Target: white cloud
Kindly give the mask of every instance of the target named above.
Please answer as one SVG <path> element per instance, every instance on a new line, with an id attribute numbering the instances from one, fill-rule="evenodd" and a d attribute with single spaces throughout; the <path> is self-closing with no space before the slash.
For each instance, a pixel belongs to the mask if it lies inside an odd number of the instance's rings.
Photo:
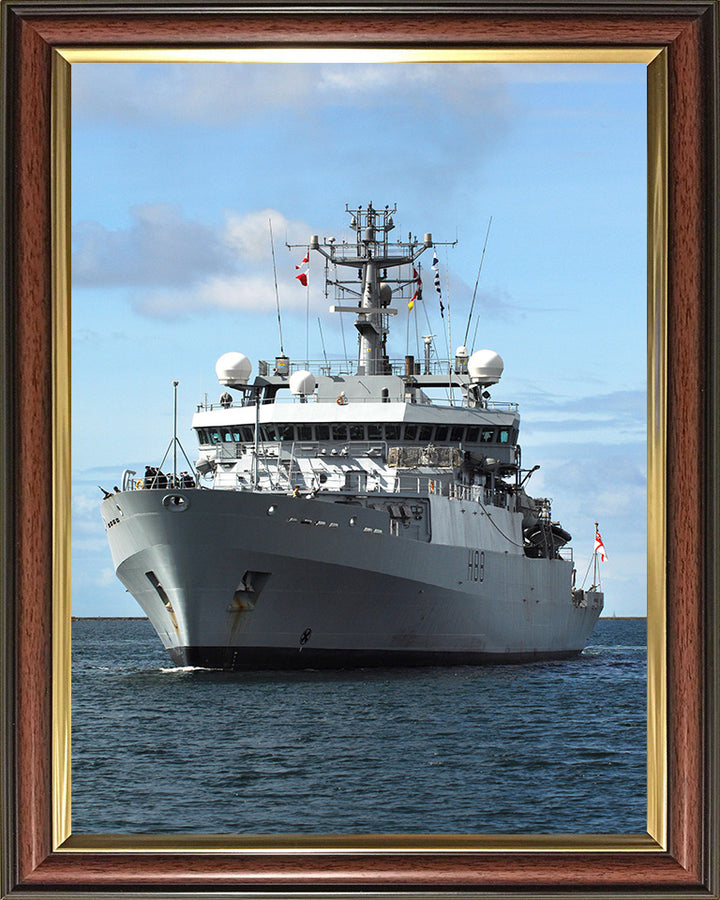
<path id="1" fill-rule="evenodd" d="M 77 64 L 73 66 L 73 105 L 78 123 L 94 120 L 155 125 L 171 122 L 222 125 L 284 107 L 296 107 L 307 99 L 316 78 L 311 66 L 236 64 L 112 64 Z"/>
<path id="2" fill-rule="evenodd" d="M 150 291 L 137 298 L 133 305 L 137 312 L 155 318 L 175 317 L 180 315 L 201 314 L 214 310 L 242 310 L 247 312 L 262 313 L 275 308 L 276 298 L 272 276 L 270 272 L 262 275 L 254 274 L 227 276 L 210 276 L 187 289 Z M 278 279 L 278 292 L 280 296 L 281 312 L 304 309 L 306 305 L 306 293 L 295 279 Z"/>
<path id="3" fill-rule="evenodd" d="M 113 230 L 108 229 L 98 222 L 81 222 L 74 228 L 72 275 L 75 286 L 101 286 L 164 284 L 182 284 L 208 271 L 216 270 L 229 271 L 233 265 L 232 255 L 218 230 L 184 217 L 182 210 L 172 204 L 147 204 L 130 209 L 132 222 L 129 228 Z"/>
<path id="4" fill-rule="evenodd" d="M 485 64 L 372 63 L 330 64 L 293 63 L 183 64 L 105 64 L 76 64 L 73 68 L 73 104 L 77 121 L 103 120 L 158 124 L 170 122 L 225 125 L 275 114 L 281 110 L 312 111 L 316 97 L 331 103 L 378 103 L 390 106 L 451 106 L 467 113 L 466 99 L 472 94 L 475 110 L 480 105 L 484 110 L 504 108 L 509 102 L 504 85 L 507 70 Z"/>
<path id="5" fill-rule="evenodd" d="M 467 117 L 469 110 L 486 115 L 490 112 L 504 114 L 514 106 L 510 97 L 511 86 L 547 84 L 622 84 L 628 81 L 631 67 L 601 64 L 475 63 L 357 63 L 214 63 L 74 64 L 73 69 L 73 108 L 78 124 L 92 120 L 160 125 L 171 122 L 221 126 L 273 115 L 283 110 L 312 112 L 316 99 L 332 103 L 378 104 L 400 108 L 454 109 Z"/>
<path id="6" fill-rule="evenodd" d="M 285 251 L 284 243 L 297 244 L 307 243 L 310 236 L 310 228 L 306 223 L 299 221 L 291 221 L 280 212 L 272 208 L 244 213 L 228 210 L 223 231 L 223 239 L 229 247 L 243 258 L 255 261 L 269 261 L 271 256 L 270 231 L 271 225 L 276 249 L 276 256 L 280 257 L 280 250 Z M 298 261 L 303 256 L 299 254 Z"/>
<path id="7" fill-rule="evenodd" d="M 443 108 L 451 107 L 468 114 L 467 100 L 472 97 L 475 110 L 478 106 L 484 111 L 506 109 L 511 103 L 504 86 L 504 72 L 493 65 L 470 63 L 388 63 L 384 64 L 351 64 L 320 67 L 317 89 L 322 99 L 334 99 L 338 102 L 350 99 L 353 103 L 366 101 L 391 106 L 425 107 L 431 110 L 441 104 Z"/>
<path id="8" fill-rule="evenodd" d="M 571 399 L 552 397 L 544 393 L 532 398 L 533 415 L 524 423 L 523 431 L 537 443 L 551 440 L 561 443 L 583 444 L 590 439 L 605 447 L 646 437 L 646 409 L 647 399 L 645 390 L 621 390 L 609 393 L 590 395 Z"/>
<path id="9" fill-rule="evenodd" d="M 131 226 L 112 232 L 98 223 L 83 223 L 76 229 L 73 274 L 75 287 L 95 286 L 131 288 L 133 308 L 145 316 L 168 318 L 231 309 L 261 312 L 276 304 L 270 234 L 271 221 L 277 262 L 278 293 L 282 310 L 305 309 L 307 300 L 305 291 L 296 278 L 296 266 L 303 257 L 310 235 L 310 228 L 306 223 L 290 219 L 278 210 L 267 209 L 244 212 L 228 210 L 222 223 L 207 225 L 186 218 L 179 208 L 164 203 L 133 208 Z M 302 248 L 290 252 L 285 243 L 299 244 Z"/>

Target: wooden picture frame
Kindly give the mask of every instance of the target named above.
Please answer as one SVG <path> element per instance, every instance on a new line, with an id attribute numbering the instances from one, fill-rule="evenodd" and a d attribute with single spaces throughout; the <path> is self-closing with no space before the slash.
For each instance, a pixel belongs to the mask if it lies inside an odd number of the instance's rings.
<path id="1" fill-rule="evenodd" d="M 509 892 L 522 896 L 577 895 L 720 896 L 718 796 L 717 474 L 718 202 L 718 0 L 671 0 L 649 4 L 624 2 L 402 3 L 319 2 L 307 7 L 266 3 L 171 4 L 6 1 L 2 7 L 3 262 L 2 483 L 3 602 L 0 611 L 2 649 L 2 896 L 95 896 L 130 891 L 133 896 L 390 895 Z M 67 166 L 67 48 L 222 48 L 235 47 L 458 48 L 651 51 L 653 73 L 649 100 L 652 111 L 649 275 L 651 374 L 648 443 L 655 488 L 647 529 L 657 583 L 648 586 L 662 601 L 649 675 L 656 704 L 648 754 L 657 774 L 648 835 L 511 838 L 363 839 L 322 838 L 233 841 L 227 838 L 73 838 L 69 828 L 67 799 L 69 691 L 69 625 L 57 615 L 57 593 L 68 581 L 67 563 L 57 551 L 65 538 L 68 487 L 56 474 L 69 469 L 68 404 L 57 400 L 67 379 L 68 340 L 67 194 L 56 174 Z"/>

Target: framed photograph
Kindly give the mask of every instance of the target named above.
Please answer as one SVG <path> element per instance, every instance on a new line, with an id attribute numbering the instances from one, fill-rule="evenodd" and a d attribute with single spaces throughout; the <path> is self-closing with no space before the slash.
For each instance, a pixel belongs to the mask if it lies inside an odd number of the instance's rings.
<path id="1" fill-rule="evenodd" d="M 3 698 L 3 896 L 27 891 L 72 897 L 78 890 L 170 896 L 369 895 L 382 891 L 395 895 L 520 892 L 523 896 L 596 893 L 718 896 L 717 707 L 716 473 L 717 405 L 717 203 L 718 3 L 598 4 L 476 6 L 457 10 L 436 6 L 329 4 L 301 12 L 289 6 L 170 7 L 166 5 L 27 3 L 17 1 L 2 6 L 4 178 L 3 363 Z M 478 63 L 641 64 L 647 72 L 648 283 L 647 384 L 648 809 L 646 834 L 325 834 L 179 835 L 169 822 L 162 834 L 73 834 L 70 819 L 70 551 L 71 361 L 70 236 L 71 80 L 85 63 L 112 68 L 116 63 L 275 63 L 291 60 L 301 63 L 406 62 L 425 66 Z M 92 253 L 75 268 L 92 282 Z M 145 297 L 150 315 L 162 315 L 157 294 Z"/>

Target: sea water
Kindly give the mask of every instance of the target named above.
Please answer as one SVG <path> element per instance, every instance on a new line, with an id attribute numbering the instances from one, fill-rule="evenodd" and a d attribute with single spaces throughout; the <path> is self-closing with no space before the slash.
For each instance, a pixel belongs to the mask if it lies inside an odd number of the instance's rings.
<path id="1" fill-rule="evenodd" d="M 74 833 L 311 833 L 352 834 L 643 833 L 646 829 L 646 620 L 600 619 L 584 653 L 572 660 L 503 666 L 234 673 L 173 667 L 147 620 L 86 619 L 73 622 L 72 733 L 72 820 Z"/>

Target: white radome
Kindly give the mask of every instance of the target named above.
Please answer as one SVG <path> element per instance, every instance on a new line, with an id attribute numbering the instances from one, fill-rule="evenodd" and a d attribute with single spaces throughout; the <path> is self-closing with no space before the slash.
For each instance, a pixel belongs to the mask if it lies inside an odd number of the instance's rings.
<path id="1" fill-rule="evenodd" d="M 504 370 L 504 364 L 502 359 L 496 352 L 486 349 L 482 349 L 473 353 L 468 360 L 468 373 L 473 382 L 486 385 L 498 383 Z"/>
<path id="2" fill-rule="evenodd" d="M 291 375 L 289 381 L 289 389 L 292 394 L 306 396 L 314 392 L 316 385 L 316 380 L 314 375 L 310 372 L 306 370 L 299 370 Z"/>
<path id="3" fill-rule="evenodd" d="M 252 370 L 252 363 L 244 354 L 237 352 L 227 352 L 217 360 L 215 368 L 217 377 L 220 384 L 231 386 L 238 384 L 247 384 Z"/>

